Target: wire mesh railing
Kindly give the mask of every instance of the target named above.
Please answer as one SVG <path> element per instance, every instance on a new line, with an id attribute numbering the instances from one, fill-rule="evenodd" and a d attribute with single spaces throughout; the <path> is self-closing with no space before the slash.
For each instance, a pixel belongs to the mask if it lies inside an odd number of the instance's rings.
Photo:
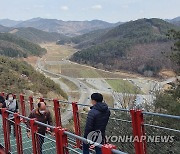
<path id="1" fill-rule="evenodd" d="M 35 133 L 36 143 L 37 141 L 38 150 L 39 154 L 55 154 L 56 152 L 56 142 L 55 138 L 50 136 L 50 135 L 41 134 L 39 133 Z"/>
<path id="2" fill-rule="evenodd" d="M 167 115 L 163 114 L 151 113 L 144 112 L 144 126 L 146 134 L 146 145 L 147 152 L 148 154 L 152 153 L 163 154 L 178 154 L 180 150 L 180 116 L 175 116 Z"/>
<path id="3" fill-rule="evenodd" d="M 1 113 L 0 116 L 0 145 L 1 147 L 5 147 L 4 140 L 4 136 L 3 127 L 3 123 Z"/>
<path id="4" fill-rule="evenodd" d="M 127 141 L 124 139 L 133 136 L 132 132 L 133 132 L 132 128 L 132 124 L 130 112 L 127 110 L 128 111 L 115 110 L 111 110 L 111 114 L 106 130 L 106 139 L 108 143 L 116 145 L 117 149 L 128 153 L 131 154 L 135 153 L 134 148 L 134 143 L 132 142 Z"/>
<path id="5" fill-rule="evenodd" d="M 180 150 L 180 116 L 175 116 L 163 114 L 146 112 L 142 112 L 141 110 L 131 109 L 133 110 L 119 109 L 110 108 L 111 114 L 106 130 L 106 142 L 115 145 L 118 150 L 121 151 L 132 154 L 154 153 L 162 154 L 167 153 L 177 154 Z M 67 134 L 67 144 L 63 144 L 63 150 L 67 150 L 73 153 L 82 153 L 81 149 L 82 147 L 82 140 L 84 133 L 86 122 L 87 117 L 89 110 L 90 105 L 81 104 L 54 99 L 43 98 L 39 98 L 24 96 L 25 97 L 19 96 L 21 97 L 17 98 L 19 101 L 21 116 L 21 122 L 17 124 L 21 129 L 22 134 L 23 152 L 28 154 L 29 153 L 33 153 L 33 145 L 34 141 L 30 138 L 27 137 L 26 132 L 29 131 L 25 124 L 23 123 L 31 119 L 25 117 L 31 112 L 32 106 L 35 108 L 38 102 L 43 101 L 47 103 L 47 109 L 51 111 L 51 113 L 54 118 L 53 128 L 68 128 Z M 54 137 L 49 134 L 47 135 L 34 132 L 35 139 L 37 139 L 37 145 L 43 140 L 42 149 L 42 153 L 57 153 L 57 136 Z M 12 125 L 12 135 L 10 135 L 10 141 L 11 147 L 7 147 L 2 140 L 4 139 L 0 137 L 0 143 L 5 147 L 10 149 L 12 153 L 14 152 L 18 152 L 17 144 L 13 135 L 13 123 Z M 142 136 L 143 141 L 130 140 L 131 136 L 134 140 L 135 137 L 141 138 Z M 14 123 L 13 120 L 6 117 L 7 125 L 8 129 L 8 123 L 10 122 Z M 0 134 L 5 135 L 4 132 L 0 131 Z M 91 150 L 93 153 L 94 149 Z M 45 125 L 51 127 L 53 126 Z M 28 108 L 31 108 L 29 111 Z"/>
<path id="6" fill-rule="evenodd" d="M 11 153 L 18 150 L 17 149 L 17 148 L 15 140 L 16 135 L 15 128 L 15 123 L 14 118 L 12 119 L 13 118 L 8 118 L 6 119 L 7 121 L 8 126 L 7 124 L 7 128 L 6 132 L 7 130 L 10 138 L 10 146 L 11 144 L 10 149 Z"/>
<path id="7" fill-rule="evenodd" d="M 80 111 L 79 113 L 80 121 L 80 125 L 81 135 L 83 136 L 85 129 L 86 121 L 88 114 L 86 111 Z"/>
<path id="8" fill-rule="evenodd" d="M 4 137 L 6 153 L 10 152 L 13 153 L 25 154 L 36 153 L 41 154 L 52 153 L 52 154 L 56 153 L 60 154 L 75 153 L 82 153 L 82 150 L 78 147 L 77 146 L 77 140 L 81 140 L 82 141 L 86 140 L 86 139 L 82 137 L 68 131 L 67 130 L 60 127 L 51 126 L 46 124 L 24 116 L 17 113 L 14 113 L 5 109 L 3 109 L 3 126 L 4 134 L 6 134 Z M 121 151 L 115 150 L 114 151 L 115 146 L 109 145 L 104 146 L 100 145 L 101 149 L 105 151 L 113 151 L 116 153 L 122 153 Z M 51 130 L 52 134 L 47 134 L 39 132 L 37 128 L 40 126 L 46 127 Z M 8 134 L 9 136 L 10 132 L 11 131 L 5 131 L 9 129 L 10 123 L 9 125 L 10 121 L 12 125 L 15 125 L 15 134 L 10 135 L 8 139 Z M 9 115 L 9 114 L 13 114 L 14 118 L 15 119 L 8 119 Z M 22 122 L 26 120 L 26 124 L 29 125 L 28 127 Z M 26 135 L 30 133 L 31 137 L 30 137 Z"/>
<path id="9" fill-rule="evenodd" d="M 32 139 L 27 136 L 27 132 L 31 130 L 28 128 L 27 127 L 24 123 L 21 123 L 20 125 L 22 133 L 22 139 L 23 153 L 26 154 L 32 154 Z"/>

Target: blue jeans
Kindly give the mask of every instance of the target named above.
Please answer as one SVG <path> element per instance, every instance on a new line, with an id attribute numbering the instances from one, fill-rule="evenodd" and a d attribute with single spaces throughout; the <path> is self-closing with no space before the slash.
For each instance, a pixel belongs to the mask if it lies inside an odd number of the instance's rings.
<path id="1" fill-rule="evenodd" d="M 83 143 L 83 154 L 89 154 L 89 150 L 90 152 L 89 147 L 90 147 L 89 144 Z M 101 148 L 97 147 L 95 147 L 96 154 L 102 154 Z"/>

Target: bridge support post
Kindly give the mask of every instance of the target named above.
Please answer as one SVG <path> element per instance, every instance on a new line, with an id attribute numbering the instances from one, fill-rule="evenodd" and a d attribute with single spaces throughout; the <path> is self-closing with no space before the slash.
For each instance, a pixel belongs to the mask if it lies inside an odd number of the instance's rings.
<path id="1" fill-rule="evenodd" d="M 61 150 L 60 145 L 61 144 L 60 141 L 59 128 L 60 127 L 56 127 L 54 130 L 56 143 L 56 152 L 57 154 L 61 154 Z"/>
<path id="2" fill-rule="evenodd" d="M 9 131 L 9 127 L 7 119 L 8 119 L 8 112 L 6 110 L 8 109 L 4 108 L 0 110 L 2 111 L 3 126 L 4 137 L 5 147 L 5 152 L 8 153 L 9 153 L 10 149 L 10 135 L 8 129 Z"/>
<path id="3" fill-rule="evenodd" d="M 68 130 L 67 129 L 59 127 L 56 127 L 54 130 L 55 133 L 56 145 L 57 154 L 68 154 L 69 152 L 68 148 L 67 150 L 68 144 L 68 139 L 66 134 L 64 134 L 64 131 Z"/>
<path id="4" fill-rule="evenodd" d="M 55 116 L 56 123 L 56 127 L 62 127 L 61 118 L 60 105 L 58 100 L 56 99 L 53 100 L 54 104 L 54 108 Z"/>
<path id="5" fill-rule="evenodd" d="M 143 123 L 144 125 L 143 115 L 141 110 L 133 110 L 135 109 L 131 110 L 130 111 L 132 119 L 132 123 L 133 133 L 134 138 L 135 152 L 137 154 L 146 154 L 146 143 L 145 136 L 144 127 Z"/>
<path id="6" fill-rule="evenodd" d="M 79 115 L 77 102 L 72 102 L 73 116 L 74 125 L 75 133 L 76 135 L 81 136 L 80 125 L 80 120 Z M 81 141 L 77 139 L 76 140 L 76 147 L 78 148 L 82 148 L 81 143 Z"/>
<path id="7" fill-rule="evenodd" d="M 23 154 L 22 139 L 21 131 L 20 122 L 21 124 L 20 118 L 18 113 L 14 113 L 15 128 L 16 137 L 17 149 L 18 154 Z"/>
<path id="8" fill-rule="evenodd" d="M 112 154 L 112 149 L 116 149 L 116 146 L 114 145 L 108 144 L 104 144 L 101 149 L 102 150 L 102 154 Z"/>
<path id="9" fill-rule="evenodd" d="M 38 128 L 36 124 L 35 123 L 35 119 L 30 119 L 29 123 L 30 122 L 31 133 L 32 139 L 32 140 L 33 154 L 38 154 L 37 143 L 38 142 L 36 136 L 36 135 Z"/>
<path id="10" fill-rule="evenodd" d="M 26 116 L 25 106 L 24 95 L 22 94 L 20 94 L 20 99 L 21 111 L 23 116 Z M 25 119 L 23 119 L 23 122 L 25 122 Z"/>
<path id="11" fill-rule="evenodd" d="M 64 131 L 68 130 L 64 128 L 60 128 L 59 132 L 60 138 L 60 142 L 63 144 L 60 144 L 61 150 L 62 153 L 60 154 L 68 154 L 69 152 L 67 148 L 68 146 L 68 139 L 66 134 L 64 134 Z"/>
<path id="12" fill-rule="evenodd" d="M 29 101 L 30 105 L 29 103 L 30 107 L 31 112 L 34 108 L 33 99 L 33 97 L 31 96 L 29 96 Z"/>

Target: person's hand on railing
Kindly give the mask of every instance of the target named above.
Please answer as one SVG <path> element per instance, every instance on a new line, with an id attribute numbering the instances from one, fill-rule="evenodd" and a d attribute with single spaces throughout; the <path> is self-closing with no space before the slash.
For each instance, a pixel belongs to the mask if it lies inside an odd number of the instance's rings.
<path id="1" fill-rule="evenodd" d="M 27 137 L 30 138 L 31 138 L 31 132 L 27 132 Z"/>
<path id="2" fill-rule="evenodd" d="M 52 133 L 49 127 L 48 129 L 47 127 L 46 132 L 47 134 L 51 134 Z"/>
<path id="3" fill-rule="evenodd" d="M 46 129 L 46 133 L 50 134 L 53 138 L 55 135 L 56 134 L 52 131 L 50 130 L 52 129 L 48 128 Z"/>
<path id="4" fill-rule="evenodd" d="M 55 133 L 53 132 L 51 132 L 51 136 L 54 137 L 55 137 Z"/>
<path id="5" fill-rule="evenodd" d="M 46 132 L 50 132 L 50 128 L 46 128 Z"/>

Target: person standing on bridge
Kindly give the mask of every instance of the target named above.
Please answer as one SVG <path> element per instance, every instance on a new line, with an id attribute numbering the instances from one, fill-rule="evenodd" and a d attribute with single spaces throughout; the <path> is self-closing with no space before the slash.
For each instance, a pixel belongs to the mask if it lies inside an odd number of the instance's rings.
<path id="1" fill-rule="evenodd" d="M 46 103 L 44 102 L 39 102 L 38 105 L 37 109 L 32 110 L 32 111 L 29 116 L 29 118 L 34 118 L 38 121 L 52 126 L 53 124 L 51 115 L 49 110 L 47 110 L 46 105 Z M 37 139 L 39 146 L 38 144 L 39 149 L 39 153 L 41 154 L 42 152 L 42 146 L 44 142 L 44 138 L 47 128 L 47 127 L 40 125 L 38 125 L 38 133 L 41 135 L 37 135 Z M 28 129 L 27 135 L 30 139 L 31 136 L 31 133 Z M 27 123 L 27 127 L 30 128 L 30 125 L 28 121 Z M 52 130 L 51 131 L 52 133 Z M 53 136 L 53 133 L 52 134 Z"/>
<path id="2" fill-rule="evenodd" d="M 0 96 L 0 109 L 2 108 L 5 108 L 6 106 L 5 100 L 3 96 Z M 1 110 L 0 110 L 0 114 L 1 114 Z"/>
<path id="3" fill-rule="evenodd" d="M 11 134 L 11 127 L 13 124 L 13 130 L 14 138 L 16 136 L 15 131 L 14 116 L 13 114 L 14 113 L 16 113 L 19 111 L 18 104 L 18 103 L 13 94 L 12 93 L 8 93 L 10 94 L 7 94 L 5 102 L 6 103 L 6 107 L 9 111 L 13 112 L 13 113 L 12 113 L 9 113 L 8 117 L 9 123 L 9 131 Z"/>
<path id="4" fill-rule="evenodd" d="M 91 109 L 88 114 L 86 123 L 84 137 L 89 140 L 92 140 L 94 136 L 93 135 L 94 131 L 96 135 L 98 131 L 98 136 L 96 136 L 96 139 L 100 139 L 101 140 L 96 140 L 93 142 L 98 142 L 102 144 L 106 143 L 105 142 L 105 131 L 110 115 L 110 111 L 108 108 L 107 104 L 104 101 L 103 103 L 103 98 L 102 94 L 98 93 L 93 93 L 91 96 L 91 102 L 93 106 L 92 105 Z M 83 154 L 89 154 L 89 149 L 90 145 L 87 143 L 83 143 Z M 95 147 L 96 154 L 100 154 L 102 153 L 100 148 L 99 147 Z"/>

